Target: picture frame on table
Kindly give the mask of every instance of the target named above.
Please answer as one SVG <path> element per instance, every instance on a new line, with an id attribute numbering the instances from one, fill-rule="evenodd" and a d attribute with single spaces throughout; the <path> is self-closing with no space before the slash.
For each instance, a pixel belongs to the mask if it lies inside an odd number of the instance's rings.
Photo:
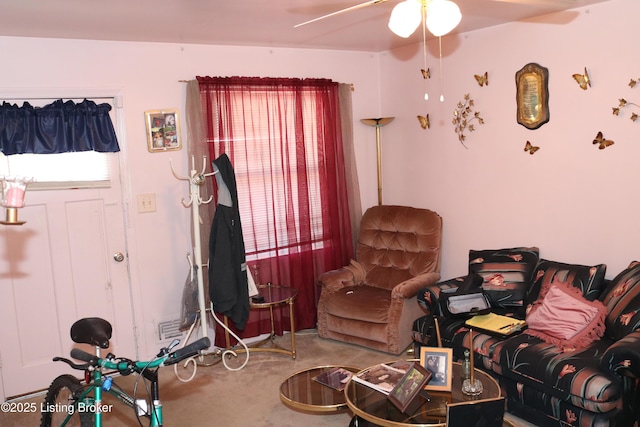
<path id="1" fill-rule="evenodd" d="M 415 412 L 416 402 L 416 398 L 421 394 L 427 398 L 428 396 L 424 390 L 425 385 L 428 384 L 432 377 L 432 373 L 424 368 L 418 363 L 414 363 L 412 367 L 408 369 L 406 373 L 400 381 L 388 395 L 388 399 L 401 411 L 409 414 Z"/>
<path id="2" fill-rule="evenodd" d="M 145 117 L 148 151 L 151 152 L 162 152 L 176 150 L 180 150 L 182 145 L 180 135 L 180 130 L 179 113 L 177 109 L 169 109 L 165 110 L 151 110 L 145 111 Z"/>
<path id="3" fill-rule="evenodd" d="M 453 351 L 451 348 L 433 347 L 422 347 L 420 351 L 420 365 L 432 373 L 432 378 L 425 387 L 426 390 L 439 391 L 451 391 L 452 384 L 453 364 Z"/>

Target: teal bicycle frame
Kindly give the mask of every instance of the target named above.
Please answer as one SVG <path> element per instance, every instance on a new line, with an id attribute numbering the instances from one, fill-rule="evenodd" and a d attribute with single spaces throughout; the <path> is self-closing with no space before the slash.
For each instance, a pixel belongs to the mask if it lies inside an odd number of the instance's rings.
<path id="1" fill-rule="evenodd" d="M 150 427 L 159 427 L 163 425 L 162 408 L 158 391 L 158 376 L 155 368 L 163 365 L 168 356 L 164 356 L 151 362 L 114 362 L 99 358 L 95 362 L 95 366 L 88 367 L 86 376 L 91 378 L 85 389 L 76 399 L 73 406 L 73 410 L 70 410 L 60 426 L 65 426 L 76 412 L 88 412 L 93 413 L 94 427 L 102 427 L 103 406 L 102 405 L 103 393 L 108 393 L 131 408 L 135 408 L 139 415 L 146 415 L 150 417 Z M 112 386 L 112 377 L 105 375 L 103 369 L 125 372 L 130 371 L 136 372 L 151 381 L 151 394 L 152 400 L 150 408 L 143 408 L 135 399 L 125 392 Z M 77 358 L 78 354 L 74 351 L 71 356 Z M 82 360 L 87 358 L 82 356 Z"/>
<path id="2" fill-rule="evenodd" d="M 79 349 L 73 349 L 70 357 L 87 362 L 86 364 L 78 365 L 64 358 L 53 359 L 63 361 L 75 369 L 85 369 L 85 377 L 87 384 L 79 394 L 74 396 L 73 410 L 69 410 L 61 425 L 66 426 L 76 412 L 93 414 L 93 427 L 102 427 L 102 419 L 103 413 L 110 412 L 110 408 L 103 408 L 103 397 L 104 393 L 110 394 L 128 406 L 135 409 L 138 415 L 149 417 L 151 427 L 162 427 L 163 423 L 162 406 L 159 396 L 159 385 L 157 368 L 174 364 L 197 354 L 202 350 L 210 346 L 210 339 L 202 338 L 172 353 L 171 349 L 180 342 L 176 340 L 168 348 L 162 349 L 157 358 L 149 362 L 105 359 L 90 354 Z M 150 401 L 136 399 L 117 387 L 111 376 L 105 374 L 104 370 L 114 371 L 126 375 L 134 372 L 150 381 L 151 385 L 148 397 Z"/>

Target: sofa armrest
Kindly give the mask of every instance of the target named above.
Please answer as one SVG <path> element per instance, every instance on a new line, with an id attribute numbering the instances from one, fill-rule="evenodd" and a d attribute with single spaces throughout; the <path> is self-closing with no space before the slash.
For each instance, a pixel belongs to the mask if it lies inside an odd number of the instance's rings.
<path id="1" fill-rule="evenodd" d="M 601 361 L 601 369 L 619 376 L 625 376 L 635 378 L 640 378 L 640 329 L 630 333 L 610 346 L 605 352 Z"/>
<path id="2" fill-rule="evenodd" d="M 334 270 L 326 272 L 320 275 L 317 282 L 325 289 L 331 291 L 340 289 L 347 286 L 353 286 L 360 285 L 363 283 L 365 275 L 365 270 L 357 261 L 351 260 L 350 265 Z"/>
<path id="3" fill-rule="evenodd" d="M 421 274 L 410 279 L 400 283 L 393 288 L 392 293 L 392 298 L 403 298 L 408 299 L 417 295 L 418 291 L 426 286 L 426 287 L 434 285 L 440 278 L 440 274 L 433 272 Z"/>

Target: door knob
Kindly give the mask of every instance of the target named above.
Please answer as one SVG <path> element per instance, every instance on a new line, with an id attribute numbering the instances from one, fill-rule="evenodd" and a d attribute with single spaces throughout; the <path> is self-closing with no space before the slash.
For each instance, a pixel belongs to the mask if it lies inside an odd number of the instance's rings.
<path id="1" fill-rule="evenodd" d="M 122 252 L 118 252 L 113 255 L 113 259 L 118 262 L 120 262 L 124 261 L 125 257 Z"/>

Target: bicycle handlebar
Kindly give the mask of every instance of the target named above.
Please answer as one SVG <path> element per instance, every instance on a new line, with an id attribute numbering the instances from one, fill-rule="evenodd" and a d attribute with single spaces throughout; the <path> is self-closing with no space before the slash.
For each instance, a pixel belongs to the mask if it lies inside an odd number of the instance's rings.
<path id="1" fill-rule="evenodd" d="M 98 361 L 98 357 L 82 350 L 77 348 L 73 348 L 70 353 L 70 356 L 74 359 L 80 360 L 88 363 L 93 364 Z"/>
<path id="2" fill-rule="evenodd" d="M 107 369 L 122 371 L 133 369 L 137 371 L 161 366 L 168 366 L 179 362 L 195 355 L 201 350 L 208 348 L 211 344 L 209 337 L 204 337 L 184 347 L 148 362 L 142 361 L 130 362 L 132 361 L 125 361 L 115 362 L 107 359 L 103 359 L 77 348 L 72 349 L 70 353 L 72 358 L 86 362 L 86 365 L 77 365 L 63 358 L 54 358 L 54 361 L 59 360 L 64 361 L 75 369 L 85 369 L 91 366 L 97 366 L 101 365 Z"/>
<path id="3" fill-rule="evenodd" d="M 203 350 L 210 347 L 211 343 L 208 337 L 204 337 L 188 345 L 173 352 L 168 355 L 165 361 L 164 366 L 168 366 L 179 362 L 183 360 L 198 354 L 200 350 Z"/>

